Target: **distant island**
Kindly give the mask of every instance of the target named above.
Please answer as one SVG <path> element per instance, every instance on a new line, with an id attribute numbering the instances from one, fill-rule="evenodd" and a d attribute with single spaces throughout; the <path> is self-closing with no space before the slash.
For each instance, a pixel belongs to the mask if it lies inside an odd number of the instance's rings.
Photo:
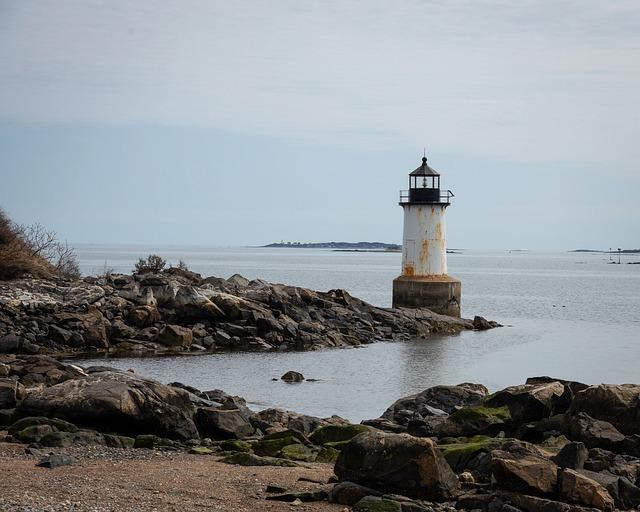
<path id="1" fill-rule="evenodd" d="M 607 254 L 609 253 L 614 254 L 618 253 L 617 249 L 613 249 L 610 251 L 604 250 L 582 249 L 573 250 L 569 251 L 575 253 L 603 253 Z M 640 254 L 640 249 L 624 249 L 619 252 L 622 254 Z"/>
<path id="2" fill-rule="evenodd" d="M 269 248 L 300 248 L 323 249 L 354 250 L 373 250 L 396 251 L 401 251 L 401 245 L 397 244 L 384 243 L 380 242 L 331 242 L 304 243 L 300 242 L 287 242 L 273 243 L 263 246 Z"/>

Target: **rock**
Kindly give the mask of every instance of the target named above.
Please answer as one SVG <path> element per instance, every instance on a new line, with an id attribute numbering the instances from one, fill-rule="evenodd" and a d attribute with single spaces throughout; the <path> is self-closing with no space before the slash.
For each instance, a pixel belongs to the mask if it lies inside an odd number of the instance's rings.
<path id="1" fill-rule="evenodd" d="M 333 447 L 329 446 L 323 446 L 319 451 L 316 456 L 315 461 L 321 463 L 334 463 L 336 462 L 340 452 L 339 450 Z"/>
<path id="2" fill-rule="evenodd" d="M 301 503 L 306 502 L 326 501 L 328 494 L 327 490 L 321 489 L 320 490 L 308 492 L 309 491 L 299 492 L 291 492 L 275 495 L 267 496 L 265 500 L 271 500 L 288 502 L 292 503 L 298 501 Z"/>
<path id="3" fill-rule="evenodd" d="M 625 436 L 621 433 L 609 422 L 595 419 L 582 411 L 573 416 L 567 417 L 567 429 L 571 438 L 581 441 L 589 448 L 617 449 L 625 440 Z"/>
<path id="4" fill-rule="evenodd" d="M 167 325 L 160 329 L 157 341 L 163 345 L 174 347 L 189 347 L 192 343 L 193 339 L 191 330 L 187 328 L 177 325 Z"/>
<path id="5" fill-rule="evenodd" d="M 135 437 L 134 444 L 134 448 L 161 449 L 166 449 L 170 450 L 181 449 L 181 444 L 171 439 L 170 439 L 148 434 L 142 434 Z"/>
<path id="6" fill-rule="evenodd" d="M 6 364 L 0 363 L 0 377 L 6 377 L 10 375 L 11 368 L 10 366 Z"/>
<path id="7" fill-rule="evenodd" d="M 62 328 L 56 325 L 48 325 L 48 335 L 50 339 L 56 343 L 63 345 L 67 345 L 72 337 L 72 332 Z"/>
<path id="8" fill-rule="evenodd" d="M 320 445 L 332 442 L 341 442 L 348 441 L 357 435 L 364 432 L 370 432 L 371 428 L 364 425 L 354 424 L 347 424 L 339 425 L 335 424 L 322 426 L 313 432 L 309 438 L 309 440 L 315 444 Z"/>
<path id="9" fill-rule="evenodd" d="M 187 392 L 136 376 L 128 372 L 99 372 L 80 379 L 69 380 L 31 394 L 18 406 L 17 411 L 24 416 L 53 416 L 70 421 L 76 424 L 129 435 L 143 433 L 149 433 L 176 439 L 199 438 L 198 432 L 192 419 L 193 407 Z"/>
<path id="10" fill-rule="evenodd" d="M 493 478 L 499 488 L 512 491 L 539 494 L 550 494 L 554 491 L 558 477 L 558 468 L 555 463 L 541 456 L 533 454 L 518 454 L 500 450 L 493 450 L 491 454 L 491 468 Z"/>
<path id="11" fill-rule="evenodd" d="M 269 483 L 266 487 L 265 491 L 268 493 L 276 493 L 281 494 L 279 493 L 284 493 L 288 490 L 286 488 L 278 484 Z"/>
<path id="12" fill-rule="evenodd" d="M 39 462 L 37 466 L 51 469 L 56 468 L 62 466 L 75 464 L 76 460 L 71 456 L 63 454 L 52 454 L 47 457 Z"/>
<path id="13" fill-rule="evenodd" d="M 281 380 L 282 380 L 288 383 L 296 383 L 301 382 L 305 380 L 303 374 L 295 371 L 289 371 L 287 372 L 281 376 Z"/>
<path id="14" fill-rule="evenodd" d="M 462 483 L 472 484 L 476 482 L 475 478 L 471 472 L 467 471 L 464 471 L 458 475 L 459 481 Z"/>
<path id="15" fill-rule="evenodd" d="M 191 454 L 200 455 L 210 455 L 214 453 L 214 451 L 206 447 L 202 446 L 196 446 L 189 449 L 189 453 Z"/>
<path id="16" fill-rule="evenodd" d="M 220 441 L 217 445 L 222 451 L 239 452 L 252 452 L 252 444 L 248 442 L 240 440 L 232 439 L 228 440 Z"/>
<path id="17" fill-rule="evenodd" d="M 98 348 L 106 348 L 109 344 L 109 339 L 110 323 L 95 306 L 91 306 L 86 313 L 68 312 L 60 313 L 55 316 L 56 321 L 69 329 L 77 331 L 81 334 L 85 345 Z"/>
<path id="18" fill-rule="evenodd" d="M 613 499 L 617 508 L 626 510 L 639 508 L 640 504 L 640 489 L 627 478 L 622 476 L 618 476 L 607 472 L 597 472 L 586 470 L 580 470 L 577 472 L 585 477 L 596 482 L 606 489 L 609 494 Z"/>
<path id="19" fill-rule="evenodd" d="M 640 475 L 640 459 L 625 455 L 618 454 L 602 449 L 596 448 L 589 450 L 589 456 L 584 466 L 585 469 L 597 472 L 606 471 L 619 476 L 625 477 L 631 481 L 636 482 Z"/>
<path id="20" fill-rule="evenodd" d="M 278 457 L 283 456 L 282 451 L 286 446 L 300 445 L 311 448 L 312 446 L 308 439 L 303 435 L 296 431 L 290 430 L 285 430 L 271 433 L 265 436 L 253 445 L 253 450 L 259 455 Z"/>
<path id="21" fill-rule="evenodd" d="M 552 459 L 559 467 L 571 469 L 575 470 L 584 468 L 584 464 L 589 456 L 589 452 L 582 442 L 570 442 L 563 447 Z"/>
<path id="22" fill-rule="evenodd" d="M 510 424 L 511 417 L 509 411 L 506 407 L 488 407 L 478 406 L 465 407 L 455 411 L 442 423 L 438 426 L 437 431 L 439 435 L 454 436 L 477 435 L 488 434 L 495 434 L 504 429 L 506 425 Z"/>
<path id="23" fill-rule="evenodd" d="M 609 422 L 617 429 L 625 435 L 640 434 L 640 385 L 632 384 L 613 385 L 609 384 L 601 384 L 596 386 L 591 386 L 576 394 L 570 409 L 570 414 L 585 413 L 593 418 Z"/>
<path id="24" fill-rule="evenodd" d="M 249 453 L 239 452 L 235 452 L 222 458 L 220 462 L 244 466 L 269 466 L 292 467 L 297 467 L 300 465 L 293 461 L 280 458 L 260 456 Z"/>
<path id="25" fill-rule="evenodd" d="M 224 312 L 214 303 L 210 300 L 197 289 L 191 286 L 180 287 L 177 292 L 174 301 L 174 308 L 178 316 L 183 319 L 187 319 L 204 320 L 208 319 L 215 320 L 223 319 L 225 316 Z"/>
<path id="26" fill-rule="evenodd" d="M 353 507 L 353 512 L 402 512 L 402 506 L 399 502 L 392 500 L 374 496 L 367 496 L 358 501 Z"/>
<path id="27" fill-rule="evenodd" d="M 300 443 L 294 443 L 289 445 L 285 445 L 280 451 L 280 457 L 290 460 L 311 462 L 316 459 L 316 455 L 314 451 L 310 448 Z"/>
<path id="28" fill-rule="evenodd" d="M 486 405 L 494 407 L 506 406 L 509 409 L 511 416 L 516 423 L 522 423 L 547 418 L 553 414 L 556 402 L 559 402 L 564 393 L 565 389 L 564 385 L 559 382 L 548 382 L 550 383 L 532 384 L 528 384 L 509 387 L 492 395 L 490 398 L 485 401 Z"/>
<path id="29" fill-rule="evenodd" d="M 250 282 L 249 280 L 241 275 L 236 273 L 237 274 L 234 274 L 226 280 L 227 283 L 233 286 L 244 287 L 248 286 Z"/>
<path id="30" fill-rule="evenodd" d="M 22 399 L 25 395 L 25 391 L 24 386 L 14 379 L 8 378 L 0 378 L 0 409 L 10 409 L 15 407 L 18 400 Z"/>
<path id="31" fill-rule="evenodd" d="M 475 316 L 473 319 L 473 326 L 475 330 L 487 330 L 492 328 L 496 325 L 492 325 L 491 322 L 480 316 Z"/>
<path id="32" fill-rule="evenodd" d="M 614 507 L 614 500 L 603 486 L 582 474 L 570 469 L 564 469 L 561 474 L 561 482 L 560 491 L 563 496 L 569 500 L 605 511 L 613 511 Z"/>
<path id="33" fill-rule="evenodd" d="M 0 353 L 10 353 L 17 352 L 22 342 L 21 338 L 13 334 L 8 334 L 0 337 Z"/>
<path id="34" fill-rule="evenodd" d="M 227 409 L 208 407 L 199 407 L 196 413 L 195 419 L 198 430 L 203 437 L 209 437 L 213 439 L 240 439 L 250 436 L 256 431 L 248 420 L 245 412 L 238 409 Z"/>
<path id="35" fill-rule="evenodd" d="M 462 384 L 457 386 L 435 386 L 415 395 L 408 396 L 400 399 L 393 404 L 383 413 L 382 418 L 406 426 L 411 419 L 422 419 L 426 417 L 450 414 L 459 408 L 479 404 L 488 392 L 486 388 L 471 384 Z"/>
<path id="36" fill-rule="evenodd" d="M 356 484 L 352 482 L 344 481 L 336 484 L 330 492 L 328 498 L 328 502 L 352 506 L 366 496 L 374 496 L 378 497 L 382 496 L 382 493 L 367 487 Z"/>
<path id="37" fill-rule="evenodd" d="M 155 306 L 144 305 L 142 306 L 137 306 L 128 313 L 127 318 L 128 322 L 139 328 L 149 327 L 155 323 L 160 321 L 160 314 Z"/>
<path id="38" fill-rule="evenodd" d="M 523 494 L 511 493 L 501 493 L 500 497 L 512 505 L 525 512 L 593 512 L 593 509 L 565 503 L 545 498 Z"/>
<path id="39" fill-rule="evenodd" d="M 455 442 L 439 445 L 445 459 L 456 473 L 462 472 L 467 469 L 478 470 L 478 462 L 485 461 L 483 473 L 488 476 L 490 469 L 490 458 L 482 456 L 493 450 L 498 448 L 502 445 L 502 441 L 494 438 L 490 438 L 486 436 L 473 436 L 475 437 L 460 440 L 456 439 Z"/>
<path id="40" fill-rule="evenodd" d="M 432 440 L 428 438 L 417 438 L 404 434 L 393 434 L 378 432 L 361 433 L 349 441 L 343 448 L 335 466 L 335 472 L 339 479 L 353 482 L 387 492 L 396 492 L 411 497 L 422 497 L 436 499 L 447 499 L 456 494 L 460 488 L 457 478 Z"/>

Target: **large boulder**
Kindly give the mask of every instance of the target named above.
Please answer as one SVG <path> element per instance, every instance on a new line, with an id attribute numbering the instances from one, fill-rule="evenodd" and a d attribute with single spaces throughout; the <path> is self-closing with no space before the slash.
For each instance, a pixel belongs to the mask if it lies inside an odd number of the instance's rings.
<path id="1" fill-rule="evenodd" d="M 506 406 L 509 410 L 512 418 L 516 423 L 520 423 L 538 420 L 551 416 L 554 411 L 555 404 L 559 402 L 565 391 L 565 387 L 561 382 L 554 381 L 550 382 L 537 384 L 527 384 L 509 387 L 492 395 L 485 403 L 489 406 L 494 407 Z"/>
<path id="2" fill-rule="evenodd" d="M 93 306 L 91 306 L 86 313 L 80 313 L 68 312 L 60 313 L 55 316 L 56 321 L 60 324 L 59 326 L 79 332 L 83 339 L 86 345 L 98 348 L 106 348 L 109 344 L 109 337 L 111 324 L 103 315 L 100 310 Z"/>
<path id="3" fill-rule="evenodd" d="M 596 419 L 608 421 L 624 434 L 640 434 L 640 384 L 625 384 L 619 385 L 601 384 L 596 386 L 591 386 L 581 392 L 577 393 L 571 405 L 570 412 L 574 414 L 582 412 Z"/>
<path id="4" fill-rule="evenodd" d="M 173 347 L 183 347 L 185 348 L 191 346 L 193 339 L 192 331 L 188 328 L 177 325 L 165 325 L 160 331 L 158 335 L 157 342 L 163 345 Z"/>
<path id="5" fill-rule="evenodd" d="M 566 429 L 571 437 L 576 440 L 581 441 L 589 448 L 600 448 L 617 450 L 625 440 L 625 436 L 620 432 L 609 422 L 595 419 L 584 412 L 580 412 L 573 416 L 566 417 Z"/>
<path id="6" fill-rule="evenodd" d="M 589 456 L 589 452 L 586 447 L 582 442 L 570 442 L 560 449 L 560 450 L 552 459 L 559 467 L 572 469 L 575 470 L 584 468 L 584 464 Z"/>
<path id="7" fill-rule="evenodd" d="M 209 407 L 199 407 L 195 417 L 196 424 L 200 433 L 204 437 L 209 437 L 215 439 L 241 439 L 252 435 L 255 431 L 244 410 L 236 408 L 229 409 Z"/>
<path id="8" fill-rule="evenodd" d="M 433 416 L 440 416 L 444 414 L 450 414 L 459 408 L 479 404 L 488 393 L 487 389 L 483 386 L 465 383 L 455 386 L 435 386 L 427 389 L 417 394 L 405 397 L 398 400 L 383 413 L 382 418 L 399 424 L 406 425 L 413 419 L 421 419 Z"/>
<path id="9" fill-rule="evenodd" d="M 596 481 L 582 474 L 570 469 L 562 470 L 560 492 L 563 497 L 571 501 L 601 510 L 611 512 L 614 508 L 614 500 L 606 489 Z"/>
<path id="10" fill-rule="evenodd" d="M 137 327 L 142 328 L 150 326 L 159 321 L 160 321 L 160 315 L 156 307 L 151 305 L 142 305 L 136 307 L 130 311 L 127 316 L 127 321 Z"/>
<path id="11" fill-rule="evenodd" d="M 402 494 L 411 497 L 441 500 L 450 498 L 459 492 L 459 483 L 455 475 L 434 442 L 428 438 L 418 438 L 405 434 L 394 434 L 379 432 L 370 432 L 357 435 L 343 447 L 335 466 L 335 472 L 340 480 L 353 482 L 382 491 Z"/>
<path id="12" fill-rule="evenodd" d="M 141 378 L 127 372 L 104 371 L 93 373 L 86 377 L 66 381 L 30 394 L 17 408 L 17 412 L 24 416 L 43 416 L 61 418 L 75 424 L 99 429 L 103 431 L 133 435 L 148 433 L 174 439 L 187 439 L 198 438 L 198 432 L 192 419 L 194 411 L 189 395 L 186 391 L 161 384 L 155 381 Z"/>
<path id="13" fill-rule="evenodd" d="M 491 452 L 491 468 L 492 476 L 498 488 L 510 491 L 538 494 L 551 494 L 555 489 L 558 478 L 558 467 L 554 462 L 530 449 L 528 444 L 510 451 L 502 450 L 495 450 Z"/>
<path id="14" fill-rule="evenodd" d="M 180 288 L 177 292 L 173 303 L 176 314 L 181 318 L 187 319 L 204 320 L 208 319 L 215 320 L 221 319 L 225 317 L 224 313 L 220 308 L 197 289 L 191 286 L 186 286 Z"/>

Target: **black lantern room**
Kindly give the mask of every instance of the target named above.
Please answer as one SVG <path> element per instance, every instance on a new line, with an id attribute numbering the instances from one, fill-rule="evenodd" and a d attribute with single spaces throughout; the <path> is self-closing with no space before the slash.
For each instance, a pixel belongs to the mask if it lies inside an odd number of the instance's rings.
<path id="1" fill-rule="evenodd" d="M 424 203 L 437 203 L 441 202 L 440 197 L 440 174 L 427 164 L 427 157 L 422 157 L 422 165 L 409 174 L 409 202 Z"/>

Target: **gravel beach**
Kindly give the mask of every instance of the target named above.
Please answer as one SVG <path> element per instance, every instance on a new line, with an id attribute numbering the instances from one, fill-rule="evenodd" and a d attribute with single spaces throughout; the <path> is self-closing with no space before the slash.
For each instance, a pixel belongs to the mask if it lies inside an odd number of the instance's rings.
<path id="1" fill-rule="evenodd" d="M 275 484 L 296 491 L 318 490 L 322 485 L 306 481 L 298 481 L 301 477 L 325 483 L 333 473 L 333 464 L 308 464 L 309 468 L 263 467 L 240 467 L 219 462 L 217 457 L 141 449 L 117 449 L 94 446 L 42 450 L 45 455 L 51 452 L 69 454 L 77 460 L 75 464 L 51 469 L 36 467 L 41 456 L 25 454 L 25 445 L 0 442 L 0 509 L 4 512 L 58 511 L 62 512 L 159 511 L 282 511 L 286 510 L 319 511 L 340 511 L 345 507 L 324 502 L 304 503 L 294 507 L 288 503 L 265 500 L 267 484 Z"/>

